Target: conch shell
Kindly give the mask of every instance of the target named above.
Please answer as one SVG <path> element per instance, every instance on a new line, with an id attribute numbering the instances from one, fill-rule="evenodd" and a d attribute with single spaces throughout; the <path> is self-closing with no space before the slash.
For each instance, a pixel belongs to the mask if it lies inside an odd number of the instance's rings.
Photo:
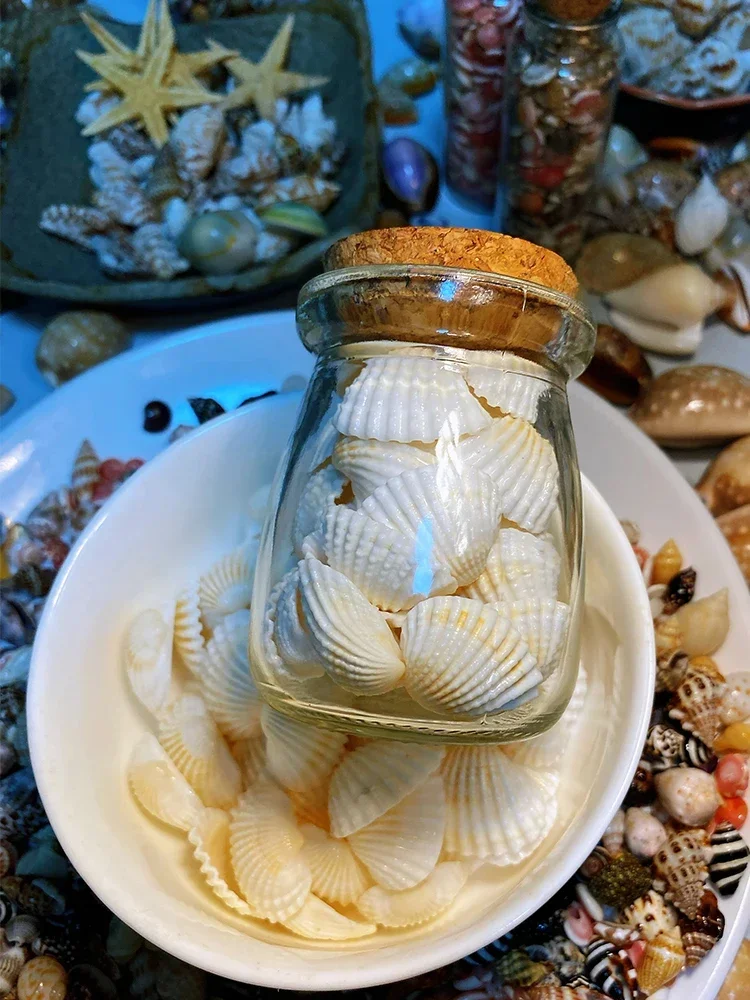
<path id="1" fill-rule="evenodd" d="M 607 293 L 605 297 L 609 305 L 619 311 L 655 323 L 670 324 L 679 329 L 699 322 L 713 313 L 727 301 L 727 293 L 723 288 L 706 275 L 696 264 L 680 263 L 655 271 L 624 288 Z"/>
<path id="2" fill-rule="evenodd" d="M 712 514 L 717 517 L 743 505 L 750 504 L 750 434 L 736 441 L 724 449 L 714 460 L 706 471 L 696 487 L 697 491 Z"/>

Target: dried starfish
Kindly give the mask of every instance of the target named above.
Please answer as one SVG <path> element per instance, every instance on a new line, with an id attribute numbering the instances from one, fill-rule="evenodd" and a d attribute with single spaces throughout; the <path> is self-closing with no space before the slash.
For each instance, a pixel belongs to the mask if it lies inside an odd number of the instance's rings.
<path id="1" fill-rule="evenodd" d="M 282 67 L 286 59 L 294 23 L 294 15 L 289 15 L 272 41 L 261 61 L 256 64 L 242 57 L 229 58 L 225 65 L 237 82 L 235 89 L 224 99 L 222 106 L 225 110 L 254 104 L 262 118 L 274 120 L 277 99 L 291 93 L 323 85 L 328 81 L 328 77 L 310 76 L 283 70 Z"/>

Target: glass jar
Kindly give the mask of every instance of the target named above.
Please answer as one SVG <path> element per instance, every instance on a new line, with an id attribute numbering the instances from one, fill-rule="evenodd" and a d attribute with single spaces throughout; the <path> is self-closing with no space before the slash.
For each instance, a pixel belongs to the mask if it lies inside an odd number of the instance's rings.
<path id="1" fill-rule="evenodd" d="M 319 356 L 288 450 L 277 476 L 256 573 L 251 637 L 251 668 L 262 697 L 278 710 L 306 722 L 358 734 L 440 742 L 495 743 L 523 739 L 549 728 L 564 710 L 577 677 L 582 590 L 580 478 L 566 391 L 566 380 L 579 374 L 591 357 L 595 331 L 583 306 L 569 295 L 526 278 L 545 279 L 534 263 L 543 250 L 498 234 L 423 228 L 379 231 L 350 238 L 329 251 L 329 264 L 349 263 L 307 282 L 300 294 L 296 320 L 302 341 Z"/>
<path id="2" fill-rule="evenodd" d="M 499 196 L 501 229 L 550 248 L 571 260 L 577 255 L 585 236 L 585 222 L 605 150 L 618 84 L 618 51 L 616 45 L 617 4 L 605 8 L 596 18 L 585 23 L 569 23 L 547 12 L 540 2 L 529 1 L 525 6 L 519 33 L 512 49 L 508 91 L 506 133 Z"/>

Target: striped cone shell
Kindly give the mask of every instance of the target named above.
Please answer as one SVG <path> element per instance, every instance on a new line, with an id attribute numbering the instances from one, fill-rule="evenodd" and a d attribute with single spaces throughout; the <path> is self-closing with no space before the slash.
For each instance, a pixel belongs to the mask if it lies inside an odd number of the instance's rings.
<path id="1" fill-rule="evenodd" d="M 726 822 L 718 826 L 711 837 L 710 841 L 712 852 L 709 868 L 710 879 L 721 895 L 726 897 L 734 894 L 748 866 L 750 855 L 750 849 L 738 831 L 730 823 Z"/>

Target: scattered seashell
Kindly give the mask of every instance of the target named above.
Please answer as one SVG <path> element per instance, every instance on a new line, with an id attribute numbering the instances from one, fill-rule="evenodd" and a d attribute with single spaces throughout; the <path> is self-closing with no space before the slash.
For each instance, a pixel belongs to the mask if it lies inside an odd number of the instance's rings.
<path id="1" fill-rule="evenodd" d="M 146 709 L 156 716 L 168 701 L 172 680 L 173 607 L 166 606 L 160 610 L 150 608 L 142 612 L 130 623 L 124 639 L 123 654 L 126 672 L 133 692 Z"/>
<path id="2" fill-rule="evenodd" d="M 488 406 L 500 410 L 504 414 L 532 423 L 536 421 L 540 399 L 548 389 L 548 383 L 540 376 L 508 370 L 495 369 L 487 365 L 474 365 L 468 367 L 465 373 L 466 380 L 475 395 L 487 402 Z"/>
<path id="3" fill-rule="evenodd" d="M 631 807 L 625 812 L 625 843 L 629 851 L 640 859 L 649 859 L 653 857 L 666 839 L 667 834 L 664 826 L 659 819 L 643 808 Z"/>
<path id="4" fill-rule="evenodd" d="M 720 714 L 721 720 L 725 725 L 743 721 L 750 718 L 750 670 L 732 672 L 727 676 L 725 688 L 721 696 Z"/>
<path id="5" fill-rule="evenodd" d="M 120 321 L 106 313 L 93 311 L 72 311 L 61 313 L 47 324 L 38 343 L 35 356 L 37 365 L 42 374 L 52 386 L 56 387 L 95 365 L 124 351 L 130 346 L 131 338 L 129 331 Z"/>
<path id="6" fill-rule="evenodd" d="M 655 775 L 655 785 L 660 802 L 672 818 L 688 826 L 703 826 L 707 824 L 722 801 L 718 793 L 713 776 L 698 768 L 674 768 Z"/>
<path id="7" fill-rule="evenodd" d="M 682 566 L 682 555 L 674 539 L 669 538 L 661 547 L 654 556 L 651 569 L 651 584 L 667 584 L 680 570 Z"/>
<path id="8" fill-rule="evenodd" d="M 173 150 L 178 171 L 183 177 L 199 180 L 205 178 L 211 171 L 216 163 L 225 132 L 224 114 L 219 108 L 208 105 L 191 108 L 180 115 L 171 132 L 169 142 Z"/>
<path id="9" fill-rule="evenodd" d="M 89 440 L 85 439 L 81 445 L 74 461 L 71 477 L 71 485 L 74 493 L 80 503 L 86 505 L 91 504 L 95 486 L 99 477 L 100 460 Z"/>
<path id="10" fill-rule="evenodd" d="M 331 775 L 342 754 L 347 738 L 345 734 L 320 730 L 287 717 L 264 705 L 260 714 L 261 723 L 266 740 L 267 765 L 270 772 L 285 788 L 298 791 L 317 786 Z"/>
<path id="11" fill-rule="evenodd" d="M 449 908 L 465 884 L 468 876 L 466 866 L 459 862 L 445 862 L 438 865 L 432 873 L 419 885 L 413 888 L 398 892 L 389 891 L 377 885 L 365 892 L 357 902 L 357 907 L 366 919 L 385 927 L 400 928 L 421 924 L 433 919 Z"/>
<path id="12" fill-rule="evenodd" d="M 610 906 L 620 910 L 629 905 L 651 887 L 651 874 L 634 856 L 622 849 L 601 872 L 589 880 L 587 890 L 601 907 Z M 602 915 L 596 915 L 596 919 L 604 919 Z"/>
<path id="13" fill-rule="evenodd" d="M 286 927 L 303 938 L 332 941 L 341 941 L 364 937 L 374 933 L 377 929 L 373 923 L 365 923 L 353 920 L 345 916 L 322 900 L 311 894 L 297 913 L 283 922 Z"/>
<path id="14" fill-rule="evenodd" d="M 580 903 L 574 902 L 567 908 L 563 926 L 566 937 L 580 948 L 584 948 L 591 940 L 594 935 L 593 927 L 594 923 L 589 915 Z"/>
<path id="15" fill-rule="evenodd" d="M 694 596 L 697 577 L 696 571 L 691 567 L 686 567 L 668 581 L 665 588 L 662 613 L 669 615 L 674 613 L 677 609 L 690 602 Z"/>
<path id="16" fill-rule="evenodd" d="M 339 196 L 341 188 L 338 184 L 318 176 L 301 175 L 280 178 L 262 186 L 257 196 L 256 212 L 279 203 L 290 202 L 303 204 L 321 213 L 325 212 Z"/>
<path id="17" fill-rule="evenodd" d="M 210 808 L 202 811 L 188 833 L 188 839 L 194 850 L 194 856 L 209 887 L 224 904 L 244 916 L 257 917 L 257 911 L 238 894 L 230 859 L 230 822 L 228 814 L 221 810 Z"/>
<path id="18" fill-rule="evenodd" d="M 740 834 L 731 823 L 726 822 L 717 826 L 710 839 L 711 855 L 709 866 L 709 877 L 722 897 L 734 895 L 747 868 L 750 858 L 750 850 Z"/>
<path id="19" fill-rule="evenodd" d="M 258 210 L 258 216 L 265 226 L 285 232 L 317 237 L 325 236 L 328 232 L 328 226 L 323 216 L 310 205 L 296 202 L 286 201 L 273 204 Z"/>
<path id="20" fill-rule="evenodd" d="M 40 217 L 39 226 L 43 231 L 70 241 L 91 250 L 95 236 L 108 232 L 112 224 L 110 216 L 99 208 L 93 207 L 56 204 L 44 209 Z"/>
<path id="21" fill-rule="evenodd" d="M 131 238 L 132 252 L 145 273 L 152 275 L 160 280 L 166 281 L 189 269 L 191 263 L 177 252 L 162 223 L 148 222 L 136 229 Z"/>
<path id="22" fill-rule="evenodd" d="M 407 0 L 400 5 L 397 15 L 399 31 L 406 42 L 417 54 L 430 61 L 439 61 L 444 30 L 444 13 L 442 5 L 434 3 L 433 0 Z"/>
<path id="23" fill-rule="evenodd" d="M 204 627 L 209 630 L 215 629 L 225 617 L 250 606 L 252 592 L 257 545 L 247 544 L 238 547 L 214 564 L 200 579 L 198 593 L 200 612 Z"/>
<path id="24" fill-rule="evenodd" d="M 727 294 L 727 302 L 718 312 L 718 317 L 743 334 L 750 332 L 750 261 L 746 251 L 727 261 L 722 260 L 718 262 L 719 269 L 713 277 L 723 286 Z M 739 246 L 744 249 L 750 242 L 750 237 L 743 233 Z M 713 268 L 718 266 L 707 260 L 707 266 Z M 714 251 L 714 247 L 706 253 L 707 259 Z M 749 231 L 750 226 L 744 223 Z M 730 221 L 729 231 L 732 225 Z"/>
<path id="25" fill-rule="evenodd" d="M 638 982 L 641 990 L 649 997 L 658 990 L 672 981 L 686 965 L 685 951 L 679 938 L 661 933 L 648 942 L 641 964 L 638 970 Z"/>
<path id="26" fill-rule="evenodd" d="M 31 958 L 22 968 L 15 987 L 18 1000 L 64 1000 L 67 992 L 68 975 L 62 965 L 53 958 L 45 955 Z"/>
<path id="27" fill-rule="evenodd" d="M 724 535 L 731 549 L 746 580 L 750 583 L 750 503 L 718 516 L 716 523 Z"/>
<path id="28" fill-rule="evenodd" d="M 695 189 L 688 194 L 678 210 L 675 219 L 675 242 L 678 250 L 687 256 L 693 256 L 707 249 L 719 236 L 727 225 L 730 211 L 729 203 L 716 187 L 710 176 L 705 174 Z"/>
<path id="29" fill-rule="evenodd" d="M 580 381 L 616 405 L 631 405 L 648 386 L 654 376 L 649 363 L 641 349 L 622 332 L 607 324 L 598 324 L 594 355 L 588 367 L 580 377 Z"/>
<path id="30" fill-rule="evenodd" d="M 670 901 L 689 918 L 693 919 L 697 913 L 708 872 L 706 859 L 708 851 L 708 841 L 704 830 L 698 829 L 683 829 L 670 834 L 666 843 L 653 858 L 654 887 L 658 889 L 663 885 L 665 898 Z"/>
<path id="31" fill-rule="evenodd" d="M 626 288 L 652 273 L 679 262 L 680 258 L 660 241 L 651 237 L 624 233 L 607 233 L 596 237 L 586 243 L 576 263 L 576 273 L 582 285 L 593 294 L 607 294 L 621 288 Z"/>
<path id="32" fill-rule="evenodd" d="M 681 916 L 679 923 L 682 943 L 686 956 L 686 963 L 689 968 L 696 966 L 723 936 L 725 922 L 724 917 L 719 908 L 717 897 L 710 889 L 706 889 L 703 894 L 697 915 L 692 921 Z"/>
<path id="33" fill-rule="evenodd" d="M 295 552 L 301 556 L 303 540 L 318 530 L 325 531 L 325 513 L 341 495 L 345 481 L 342 475 L 331 465 L 327 465 L 310 476 L 301 493 L 295 513 L 292 530 L 292 536 Z"/>
<path id="34" fill-rule="evenodd" d="M 202 273 L 215 275 L 235 274 L 254 262 L 258 240 L 258 230 L 241 210 L 219 210 L 204 213 L 193 218 L 182 231 L 178 243 L 179 253 Z"/>
<path id="35" fill-rule="evenodd" d="M 332 835 L 346 838 L 374 822 L 405 799 L 411 793 L 421 786 L 440 765 L 443 753 L 440 748 L 395 742 L 374 741 L 347 754 L 333 773 L 329 794 L 329 810 Z"/>
<path id="36" fill-rule="evenodd" d="M 744 722 L 731 723 L 721 734 L 715 742 L 715 749 L 717 753 L 723 753 L 729 751 L 738 751 L 744 753 L 750 753 L 750 723 Z"/>
<path id="37" fill-rule="evenodd" d="M 717 310 L 726 300 L 726 293 L 695 264 L 679 263 L 660 269 L 625 287 L 608 292 L 605 296 L 607 303 L 620 312 L 654 323 L 668 324 L 680 329 L 700 322 Z"/>
<path id="38" fill-rule="evenodd" d="M 427 446 L 396 442 L 379 442 L 372 439 L 351 438 L 345 436 L 340 438 L 333 450 L 332 464 L 344 477 L 350 480 L 355 499 L 359 503 L 390 479 L 406 471 L 435 463 L 436 457 L 433 450 Z"/>
<path id="39" fill-rule="evenodd" d="M 408 214 L 429 211 L 433 208 L 438 194 L 438 168 L 434 157 L 425 147 L 411 138 L 403 136 L 392 140 L 384 145 L 381 154 L 381 164 L 383 180 L 398 207 Z M 406 225 L 405 218 L 401 224 Z"/>
<path id="40" fill-rule="evenodd" d="M 750 433 L 750 379 L 731 369 L 710 365 L 674 367 L 658 376 L 644 395 L 630 411 L 630 415 L 644 431 L 661 444 L 676 447 L 699 447 L 724 441 Z"/>
<path id="41" fill-rule="evenodd" d="M 601 839 L 602 845 L 609 855 L 613 858 L 617 857 L 621 853 L 623 849 L 625 838 L 625 812 L 619 808 L 608 825 Z"/>
<path id="42" fill-rule="evenodd" d="M 0 879 L 9 874 L 13 874 L 18 858 L 18 853 L 15 847 L 10 840 L 4 839 L 0 839 Z"/>
<path id="43" fill-rule="evenodd" d="M 674 64 L 690 47 L 690 42 L 679 33 L 672 15 L 669 10 L 637 5 L 624 12 L 618 22 L 618 30 L 623 47 L 624 72 L 628 80 L 638 83 L 651 76 L 660 69 Z"/>
<path id="44" fill-rule="evenodd" d="M 526 642 L 544 679 L 550 676 L 557 664 L 566 635 L 569 615 L 569 605 L 550 599 L 536 600 L 528 598 L 502 606 L 502 612 L 508 614 L 514 627 Z"/>
<path id="45" fill-rule="evenodd" d="M 26 961 L 26 951 L 17 944 L 10 944 L 9 939 L 5 938 L 0 946 L 0 989 L 5 989 L 4 996 L 15 996 L 13 989 L 18 979 L 20 972 Z"/>
<path id="46" fill-rule="evenodd" d="M 722 757 L 715 771 L 714 776 L 719 794 L 726 798 L 737 797 L 747 790 L 750 775 L 744 756 L 740 754 L 729 754 Z"/>
<path id="47" fill-rule="evenodd" d="M 250 611 L 240 610 L 224 617 L 217 626 L 206 646 L 204 670 L 201 677 L 202 691 L 209 710 L 223 735 L 231 741 L 248 739 L 259 734 L 261 704 L 257 690 L 251 678 L 248 655 Z"/>
<path id="48" fill-rule="evenodd" d="M 284 577 L 278 586 L 278 593 L 274 594 L 274 603 L 272 611 L 270 599 L 268 612 L 273 620 L 273 640 L 286 668 L 299 678 L 304 679 L 323 675 L 324 671 L 303 618 L 299 592 L 299 571 L 296 567 Z M 320 556 L 322 562 L 325 558 L 322 542 L 315 550 Z M 313 554 L 309 543 L 306 539 L 302 544 L 303 551 Z"/>
<path id="49" fill-rule="evenodd" d="M 179 172 L 173 148 L 171 144 L 165 144 L 158 152 L 147 174 L 144 186 L 144 193 L 148 199 L 158 205 L 165 204 L 165 211 L 172 202 L 179 202 L 187 209 L 187 204 L 184 199 L 188 196 L 188 185 Z M 173 230 L 174 220 L 169 235 L 174 235 Z"/>
<path id="50" fill-rule="evenodd" d="M 378 104 L 384 123 L 393 126 L 412 125 L 418 123 L 418 107 L 412 98 L 402 90 L 388 83 L 380 83 L 377 88 L 378 96 Z"/>
<path id="51" fill-rule="evenodd" d="M 687 734 L 664 724 L 658 724 L 650 728 L 644 750 L 646 756 L 650 759 L 652 770 L 656 773 L 683 766 L 683 765 L 710 771 L 716 766 L 716 757 L 705 743 L 696 736 Z"/>
<path id="52" fill-rule="evenodd" d="M 537 536 L 512 528 L 500 529 L 497 541 L 489 553 L 484 571 L 462 591 L 464 595 L 488 603 L 510 603 L 516 601 L 557 599 L 560 558 L 549 537 Z"/>
<path id="53" fill-rule="evenodd" d="M 708 508 L 715 517 L 750 503 L 750 434 L 727 446 L 714 460 L 701 478 L 696 489 Z"/>
<path id="54" fill-rule="evenodd" d="M 334 418 L 334 425 L 339 432 L 347 436 L 385 441 L 432 443 L 443 437 L 450 441 L 460 435 L 474 433 L 490 425 L 490 417 L 471 393 L 460 374 L 447 368 L 436 367 L 430 359 L 389 357 L 369 359 L 363 370 L 347 388 Z"/>
<path id="55" fill-rule="evenodd" d="M 198 585 L 194 583 L 181 591 L 176 598 L 174 618 L 174 645 L 182 662 L 192 675 L 198 679 L 202 676 L 205 663 L 205 642 L 200 611 Z"/>
<path id="56" fill-rule="evenodd" d="M 16 400 L 15 394 L 4 384 L 0 384 L 0 416 L 1 416 L 8 412 L 14 404 Z"/>
<path id="57" fill-rule="evenodd" d="M 401 90 L 413 97 L 420 97 L 431 92 L 437 84 L 438 78 L 438 69 L 434 64 L 415 57 L 409 57 L 394 64 L 386 71 L 382 79 L 383 83 Z"/>
<path id="58" fill-rule="evenodd" d="M 425 600 L 408 613 L 401 630 L 401 645 L 406 666 L 405 683 L 408 692 L 419 704 L 441 714 L 479 716 L 494 712 L 533 688 L 542 679 L 535 660 L 508 617 L 479 601 L 458 597 L 436 597 Z"/>
<path id="59" fill-rule="evenodd" d="M 685 678 L 676 690 L 669 704 L 669 717 L 678 721 L 687 732 L 695 733 L 708 747 L 714 748 L 716 740 L 722 728 L 719 712 L 719 703 L 723 688 L 723 682 L 710 677 L 701 672 L 689 669 Z"/>
<path id="60" fill-rule="evenodd" d="M 309 824 L 300 827 L 305 841 L 300 855 L 309 867 L 312 877 L 312 890 L 316 895 L 332 905 L 348 906 L 354 903 L 372 883 L 363 865 L 358 860 L 347 841 L 335 839 L 317 826 Z"/>
<path id="61" fill-rule="evenodd" d="M 678 925 L 678 915 L 676 910 L 656 889 L 651 889 L 625 908 L 623 915 L 629 925 L 634 928 L 644 940 L 650 941 L 662 933 L 671 937 Z"/>
<path id="62" fill-rule="evenodd" d="M 670 324 L 653 322 L 610 307 L 609 317 L 614 327 L 641 348 L 658 352 L 672 356 L 689 356 L 696 352 L 702 341 L 704 326 L 703 320 L 679 329 Z"/>
<path id="63" fill-rule="evenodd" d="M 609 997 L 632 997 L 633 993 L 627 985 L 626 980 L 627 973 L 631 971 L 632 967 L 626 952 L 618 948 L 608 940 L 600 937 L 594 937 L 588 944 L 585 949 L 584 975 Z"/>

